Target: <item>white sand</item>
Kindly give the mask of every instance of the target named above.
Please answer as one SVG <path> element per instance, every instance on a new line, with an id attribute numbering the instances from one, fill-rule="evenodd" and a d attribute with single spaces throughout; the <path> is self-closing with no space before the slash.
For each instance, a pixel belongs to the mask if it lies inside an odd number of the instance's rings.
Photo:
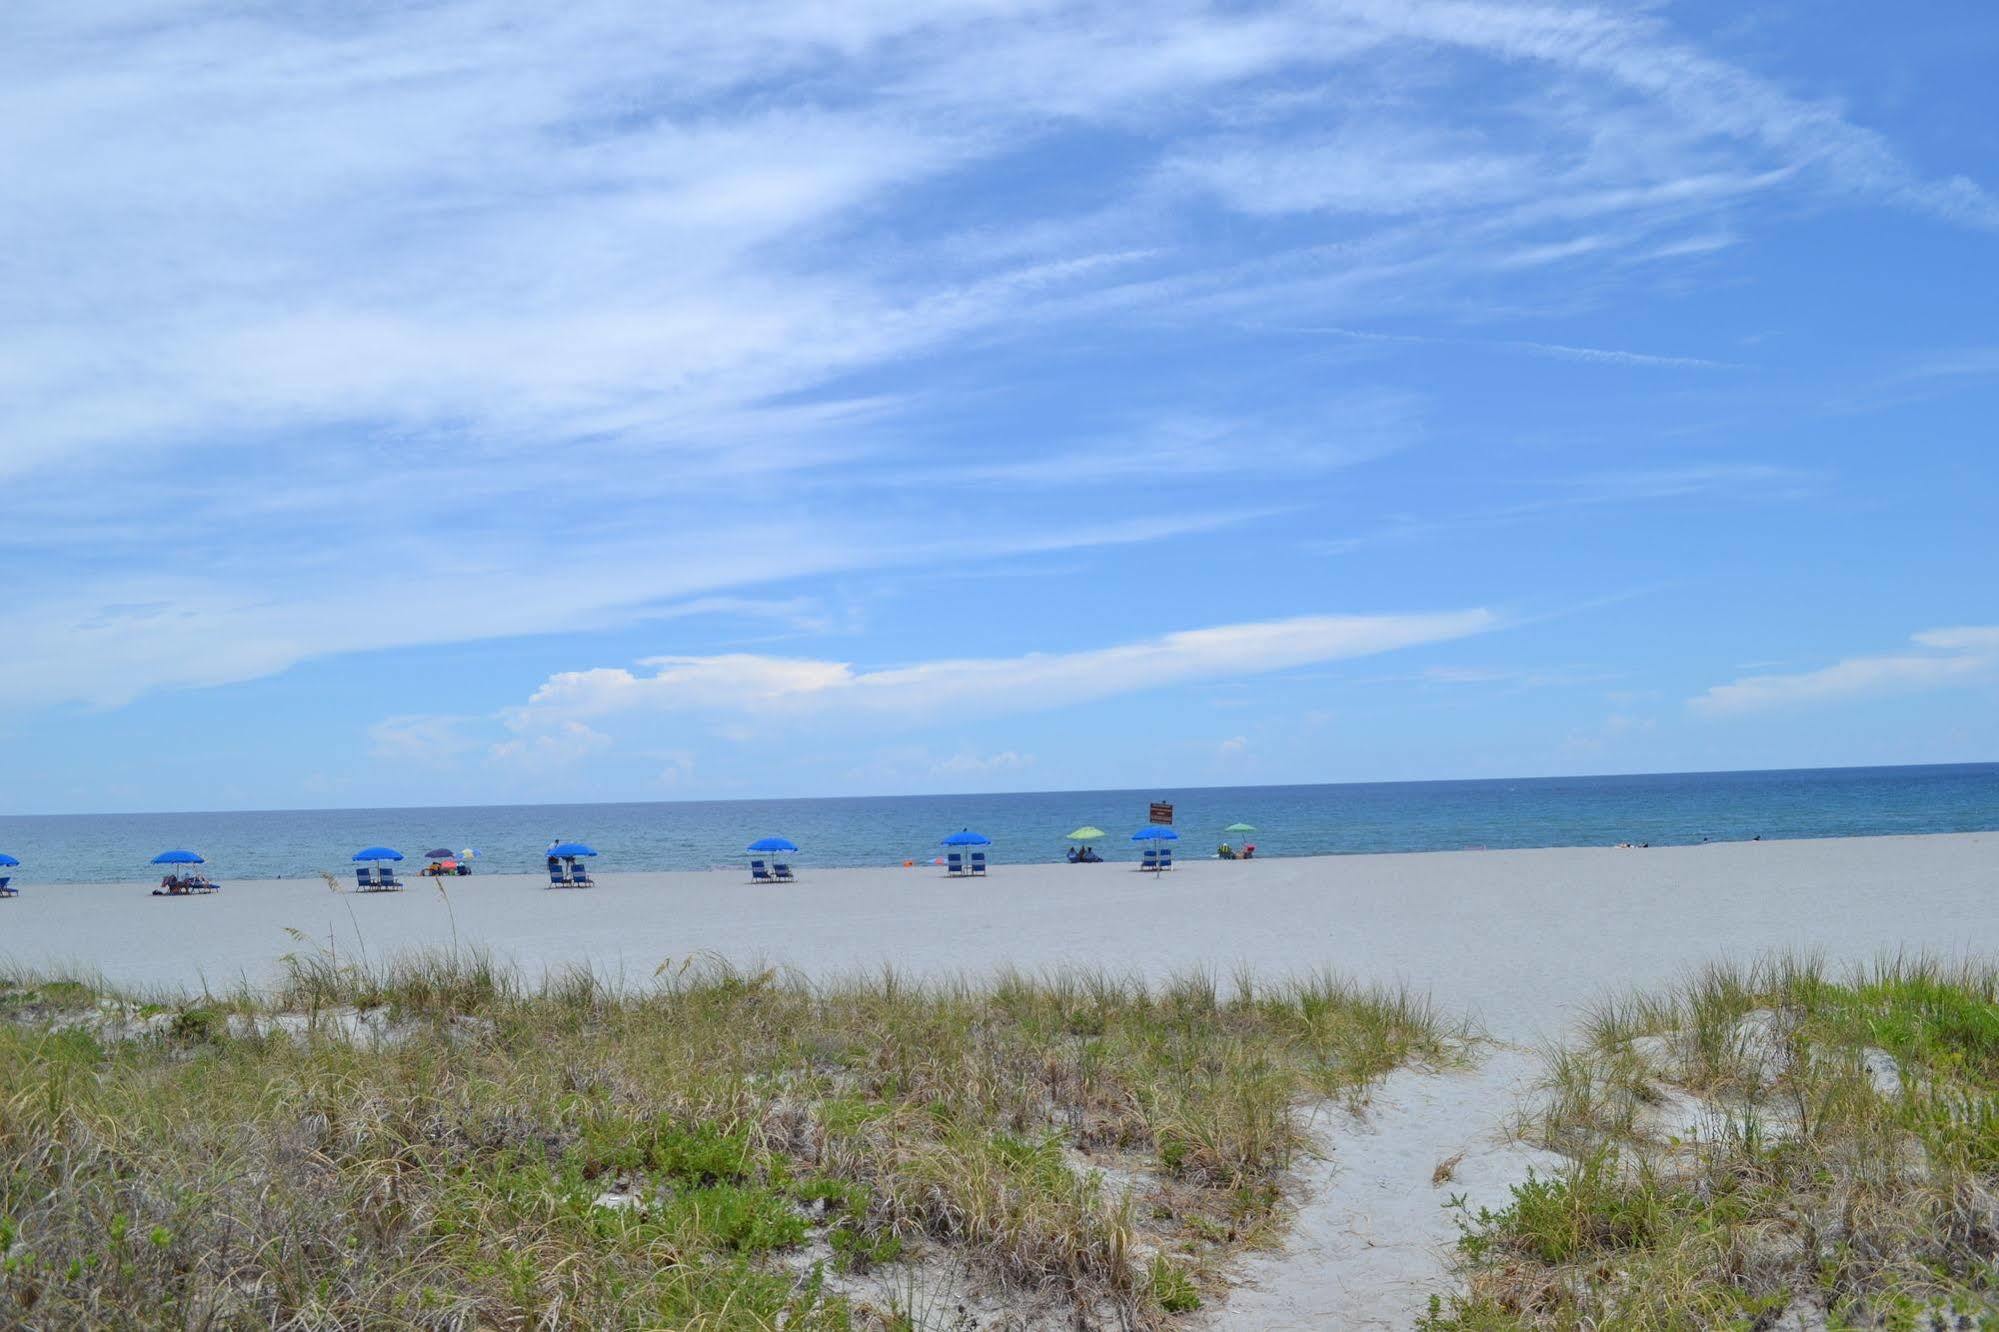
<path id="1" fill-rule="evenodd" d="M 947 879 L 939 869 L 815 870 L 806 862 L 796 885 L 751 886 L 745 876 L 718 872 L 619 874 L 605 857 L 596 890 L 550 892 L 531 876 L 482 875 L 445 881 L 462 941 L 482 943 L 529 966 L 582 961 L 642 978 L 662 962 L 702 951 L 785 963 L 819 974 L 888 962 L 924 972 L 1070 963 L 1159 974 L 1190 966 L 1247 964 L 1264 974 L 1330 967 L 1369 980 L 1404 981 L 1477 1016 L 1497 1037 L 1518 1042 L 1561 1034 L 1578 1007 L 1606 989 L 1667 981 L 1692 962 L 1777 948 L 1817 948 L 1836 958 L 1864 958 L 1899 947 L 1956 952 L 1999 946 L 1999 833 L 1710 845 L 1650 850 L 1563 849 L 1304 858 L 1244 862 L 1190 861 L 1157 878 L 1124 865 L 997 865 L 985 880 Z M 126 984 L 219 985 L 272 976 L 277 956 L 297 947 L 286 927 L 376 954 L 450 939 L 450 921 L 437 889 L 413 875 L 405 894 L 331 894 L 319 880 L 230 881 L 222 863 L 223 893 L 197 899 L 152 899 L 148 879 L 113 885 L 41 885 L 23 877 L 21 898 L 0 903 L 0 958 L 73 961 Z"/>
<path id="2" fill-rule="evenodd" d="M 794 965 L 816 975 L 887 963 L 925 973 L 1070 963 L 1160 975 L 1191 966 L 1249 966 L 1265 976 L 1321 968 L 1426 990 L 1509 1045 L 1470 1074 L 1394 1074 L 1362 1123 L 1340 1115 L 1319 1126 L 1327 1159 L 1303 1172 L 1311 1190 L 1285 1253 L 1255 1258 L 1213 1326 L 1228 1328 L 1408 1327 L 1438 1282 L 1453 1229 L 1442 1205 L 1453 1190 L 1495 1206 L 1535 1157 L 1501 1137 L 1533 1062 L 1520 1047 L 1566 1034 L 1580 1010 L 1604 992 L 1673 981 L 1689 965 L 1781 949 L 1818 951 L 1837 963 L 1911 949 L 1951 956 L 1999 947 L 1999 833 L 1710 845 L 1646 850 L 1571 849 L 1193 862 L 1155 879 L 1124 864 L 997 866 L 986 880 L 947 880 L 938 869 L 811 870 L 796 885 L 750 886 L 745 876 L 711 873 L 618 874 L 599 867 L 597 890 L 548 892 L 533 876 L 481 876 L 446 881 L 460 941 L 481 943 L 530 967 L 583 961 L 636 979 L 697 952 Z M 404 895 L 333 895 L 319 881 L 233 882 L 206 899 L 153 900 L 149 884 L 24 886 L 21 898 L 0 904 L 0 956 L 31 963 L 74 962 L 123 984 L 183 986 L 268 979 L 294 928 L 335 943 L 344 956 L 449 941 L 452 923 L 437 888 L 416 878 Z M 1457 1182 L 1432 1189 L 1435 1164 L 1463 1149 Z"/>

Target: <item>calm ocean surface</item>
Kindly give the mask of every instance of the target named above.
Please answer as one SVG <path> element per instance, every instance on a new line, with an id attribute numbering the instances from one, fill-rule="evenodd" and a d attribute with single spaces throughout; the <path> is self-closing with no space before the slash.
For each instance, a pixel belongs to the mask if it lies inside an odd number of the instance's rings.
<path id="1" fill-rule="evenodd" d="M 157 851 L 182 845 L 202 852 L 217 879 L 298 877 L 324 869 L 346 874 L 353 851 L 380 842 L 415 858 L 433 847 L 475 848 L 477 872 L 539 872 L 541 852 L 557 837 L 591 842 L 601 871 L 740 867 L 747 842 L 774 833 L 796 841 L 804 865 L 869 866 L 932 858 L 943 835 L 968 826 L 992 837 L 995 862 L 1060 860 L 1070 829 L 1093 824 L 1111 833 L 1098 847 L 1108 859 L 1134 858 L 1129 835 L 1145 823 L 1149 800 L 1173 801 L 1182 856 L 1211 854 L 1231 822 L 1252 823 L 1259 856 L 1737 840 L 1999 830 L 1999 764 L 1474 781 L 751 801 L 126 815 L 0 816 L 0 849 L 22 859 L 16 883 L 142 880 L 156 874 L 146 863 Z"/>

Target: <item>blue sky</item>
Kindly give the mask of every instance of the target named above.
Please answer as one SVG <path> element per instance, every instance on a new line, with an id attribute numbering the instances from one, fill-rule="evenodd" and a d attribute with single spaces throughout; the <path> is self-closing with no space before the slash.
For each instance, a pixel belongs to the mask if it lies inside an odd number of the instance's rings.
<path id="1" fill-rule="evenodd" d="M 710 797 L 1382 779 L 1995 759 L 1998 755 L 1999 92 L 1999 20 L 1984 3 L 1563 6 L 1479 0 L 1243 4 L 767 3 L 678 12 L 616 0 L 291 6 L 20 1 L 0 19 L 0 579 L 0 807 L 18 812 Z"/>

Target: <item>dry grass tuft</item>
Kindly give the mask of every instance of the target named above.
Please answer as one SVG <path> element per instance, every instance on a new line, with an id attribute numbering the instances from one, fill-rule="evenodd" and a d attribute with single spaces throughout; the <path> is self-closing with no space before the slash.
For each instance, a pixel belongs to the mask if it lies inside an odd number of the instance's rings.
<path id="1" fill-rule="evenodd" d="M 945 1264 L 999 1301 L 1060 1308 L 1064 1325 L 1159 1326 L 1198 1306 L 1215 1267 L 1277 1220 L 1280 1176 L 1300 1143 L 1299 1105 L 1358 1089 L 1406 1060 L 1453 1060 L 1466 1040 L 1418 999 L 1322 977 L 1267 988 L 1191 974 L 1160 985 L 1083 970 L 919 984 L 890 970 L 820 986 L 788 973 L 693 958 L 635 986 L 572 970 L 534 982 L 476 952 L 358 964 L 301 947 L 275 994 L 124 999 L 87 985 L 22 977 L 1 985 L 0 1134 L 0 1325 L 155 1328 L 758 1329 L 915 1328 L 929 1323 L 920 1299 L 881 1296 Z"/>
<path id="2" fill-rule="evenodd" d="M 1571 1158 L 1564 1170 L 1516 1188 L 1510 1207 L 1463 1218 L 1464 1293 L 1434 1308 L 1428 1332 L 1477 1329 L 1674 1329 L 1800 1327 L 1958 1328 L 1999 1325 L 1993 1273 L 1999 1254 L 1999 968 L 1900 957 L 1836 978 L 1815 958 L 1776 958 L 1750 967 L 1709 966 L 1666 996 L 1623 1000 L 1599 1008 L 1576 1046 L 1550 1052 L 1540 1113 L 1527 1120 L 1527 1135 Z"/>

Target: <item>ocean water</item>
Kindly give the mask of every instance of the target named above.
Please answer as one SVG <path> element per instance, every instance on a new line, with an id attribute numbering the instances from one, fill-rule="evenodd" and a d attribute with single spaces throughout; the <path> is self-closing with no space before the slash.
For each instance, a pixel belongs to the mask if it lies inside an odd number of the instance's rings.
<path id="1" fill-rule="evenodd" d="M 1248 822 L 1260 856 L 1746 840 L 1999 830 L 1999 764 L 1500 780 L 785 800 L 164 814 L 0 816 L 0 849 L 22 859 L 16 883 L 139 881 L 158 876 L 147 862 L 160 850 L 185 845 L 205 855 L 211 875 L 222 880 L 304 877 L 325 869 L 347 877 L 353 851 L 377 843 L 399 848 L 413 861 L 431 847 L 473 848 L 475 873 L 540 872 L 542 851 L 555 839 L 585 840 L 599 850 L 598 871 L 742 867 L 746 843 L 769 834 L 788 837 L 801 846 L 800 865 L 866 866 L 930 860 L 944 835 L 968 827 L 989 835 L 994 862 L 1059 861 L 1070 829 L 1092 824 L 1110 833 L 1097 847 L 1109 859 L 1136 859 L 1130 833 L 1145 825 L 1151 800 L 1173 802 L 1180 857 L 1212 855 L 1229 823 Z"/>

